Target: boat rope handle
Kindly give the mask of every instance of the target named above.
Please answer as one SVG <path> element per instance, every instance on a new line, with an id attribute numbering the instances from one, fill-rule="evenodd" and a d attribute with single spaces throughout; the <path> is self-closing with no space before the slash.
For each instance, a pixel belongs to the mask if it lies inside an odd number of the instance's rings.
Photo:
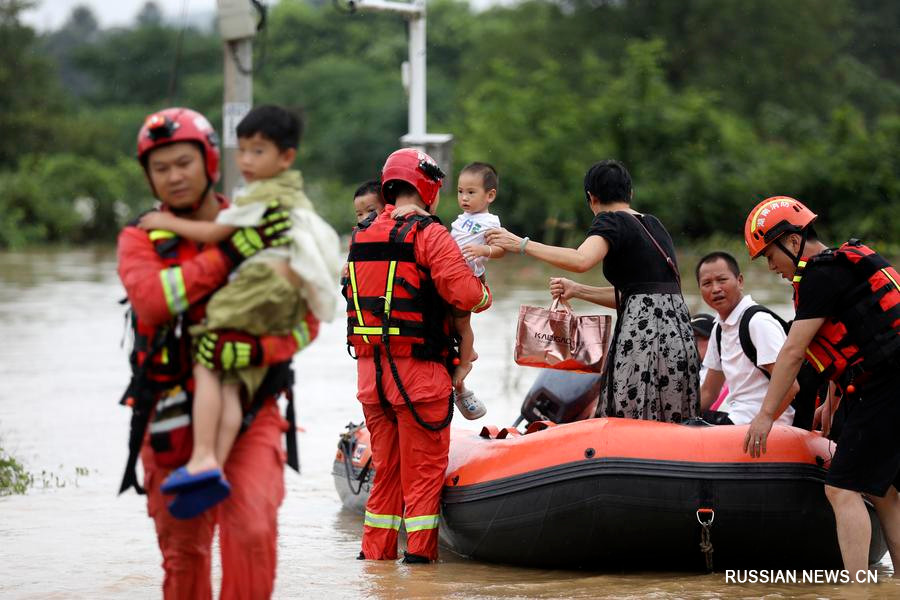
<path id="1" fill-rule="evenodd" d="M 713 547 L 710 534 L 710 529 L 715 517 L 715 511 L 711 508 L 699 508 L 696 512 L 696 517 L 698 522 L 702 527 L 700 547 L 705 556 L 707 570 L 713 572 Z M 709 517 L 705 519 L 701 517 L 701 513 Z"/>

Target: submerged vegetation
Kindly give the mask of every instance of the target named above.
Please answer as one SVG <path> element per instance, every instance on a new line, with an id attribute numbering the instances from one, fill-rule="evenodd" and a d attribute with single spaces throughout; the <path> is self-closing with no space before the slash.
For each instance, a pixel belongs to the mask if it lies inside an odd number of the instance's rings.
<path id="1" fill-rule="evenodd" d="M 428 5 L 428 130 L 455 134 L 455 168 L 477 159 L 496 164 L 502 181 L 494 211 L 514 230 L 555 244 L 581 238 L 590 216 L 583 203 L 582 176 L 593 160 L 613 156 L 625 161 L 634 175 L 636 207 L 660 216 L 678 241 L 718 234 L 738 239 L 747 210 L 761 198 L 782 193 L 803 199 L 820 214 L 820 232 L 834 241 L 852 234 L 876 243 L 900 237 L 900 153 L 900 53 L 896 33 L 900 4 L 891 0 L 670 0 L 529 0 L 478 12 L 462 0 L 431 0 Z M 190 105 L 221 123 L 222 42 L 211 28 L 187 28 L 180 44 L 181 23 L 166 23 L 157 7 L 149 2 L 129 28 L 101 29 L 89 8 L 77 7 L 59 30 L 39 34 L 20 20 L 30 0 L 0 0 L 0 199 L 0 248 L 35 243 L 113 240 L 120 225 L 152 202 L 134 156 L 135 133 L 147 112 L 169 105 Z M 317 0 L 280 0 L 256 42 L 255 100 L 304 108 L 307 125 L 298 163 L 322 214 L 341 230 L 352 226 L 351 192 L 359 182 L 377 175 L 381 163 L 406 131 L 406 102 L 399 68 L 407 53 L 404 20 L 385 14 L 348 14 Z M 450 175 L 440 215 L 455 214 L 455 176 Z"/>
<path id="2" fill-rule="evenodd" d="M 3 448 L 0 448 L 0 496 L 6 496 L 16 494 L 24 494 L 32 482 L 32 477 L 27 473 L 23 467 L 14 457 L 7 455 Z"/>

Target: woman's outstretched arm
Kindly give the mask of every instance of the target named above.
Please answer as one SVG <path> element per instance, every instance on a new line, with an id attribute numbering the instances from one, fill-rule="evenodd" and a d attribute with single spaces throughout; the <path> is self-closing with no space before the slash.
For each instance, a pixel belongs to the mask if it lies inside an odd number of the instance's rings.
<path id="1" fill-rule="evenodd" d="M 581 284 L 565 278 L 554 277 L 550 279 L 550 288 L 551 296 L 555 297 L 559 297 L 565 300 L 572 298 L 576 298 L 602 306 L 609 308 L 616 309 L 616 304 L 615 289 L 612 287 L 599 287 Z"/>
<path id="2" fill-rule="evenodd" d="M 504 228 L 496 228 L 485 232 L 487 245 L 502 247 L 506 252 L 517 253 L 523 253 L 554 266 L 568 271 L 582 273 L 588 271 L 602 261 L 609 250 L 609 242 L 601 236 L 591 235 L 576 249 L 566 248 L 547 245 L 517 236 Z"/>

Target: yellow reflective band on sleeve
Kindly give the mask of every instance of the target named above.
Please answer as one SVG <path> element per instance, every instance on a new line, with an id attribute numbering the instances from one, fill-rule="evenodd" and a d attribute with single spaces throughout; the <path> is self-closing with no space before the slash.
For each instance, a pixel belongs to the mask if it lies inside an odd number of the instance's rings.
<path id="1" fill-rule="evenodd" d="M 176 237 L 175 233 L 170 231 L 162 230 L 152 230 L 148 233 L 150 241 L 156 241 L 164 239 L 170 239 Z"/>
<path id="2" fill-rule="evenodd" d="M 160 360 L 161 364 L 168 364 L 169 362 L 168 348 L 164 346 L 163 346 L 160 353 Z"/>
<path id="3" fill-rule="evenodd" d="M 481 301 L 472 308 L 469 312 L 473 312 L 482 307 L 486 305 L 489 299 L 489 294 L 484 284 L 481 284 L 483 295 Z"/>
<path id="4" fill-rule="evenodd" d="M 365 325 L 358 301 L 358 293 L 355 270 L 355 262 L 348 262 L 348 267 L 350 278 L 350 282 L 353 298 L 355 311 L 359 325 Z M 362 340 L 366 343 L 371 343 L 365 335 Z"/>
<path id="5" fill-rule="evenodd" d="M 177 266 L 160 271 L 160 277 L 163 290 L 169 311 L 172 316 L 176 315 L 187 310 L 189 306 L 181 267 Z"/>
<path id="6" fill-rule="evenodd" d="M 432 515 L 426 515 L 414 517 L 408 517 L 404 519 L 406 529 L 407 533 L 424 530 L 434 529 L 438 528 L 439 519 L 439 515 L 436 514 Z"/>
<path id="7" fill-rule="evenodd" d="M 365 514 L 364 525 L 376 528 L 399 530 L 402 519 L 399 515 L 383 514 L 376 514 L 366 511 Z"/>
<path id="8" fill-rule="evenodd" d="M 801 281 L 802 277 L 802 275 L 796 275 L 792 278 L 792 281 L 793 283 L 797 283 Z"/>
<path id="9" fill-rule="evenodd" d="M 900 285 L 890 274 L 887 270 L 887 269 L 882 268 L 881 271 L 894 285 L 896 289 L 897 288 L 900 289 Z"/>
<path id="10" fill-rule="evenodd" d="M 806 357 L 812 362 L 813 362 L 816 369 L 820 373 L 824 371 L 824 367 L 820 361 L 815 357 L 808 347 L 805 352 Z"/>
<path id="11" fill-rule="evenodd" d="M 297 351 L 299 351 L 305 348 L 310 342 L 309 325 L 304 321 L 292 330 L 292 334 L 298 345 Z"/>
<path id="12" fill-rule="evenodd" d="M 353 326 L 353 333 L 359 335 L 375 335 L 380 336 L 384 330 L 380 327 L 370 326 Z M 399 327 L 388 327 L 388 335 L 400 335 L 400 331 Z"/>

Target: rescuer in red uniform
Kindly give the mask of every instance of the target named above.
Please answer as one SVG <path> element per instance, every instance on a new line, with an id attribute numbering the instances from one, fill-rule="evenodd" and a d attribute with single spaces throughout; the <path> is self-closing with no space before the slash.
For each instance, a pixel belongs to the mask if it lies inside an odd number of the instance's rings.
<path id="1" fill-rule="evenodd" d="M 415 206 L 434 212 L 444 175 L 428 154 L 412 149 L 400 149 L 389 156 L 382 170 L 382 193 L 387 204 L 382 214 L 365 219 L 354 231 L 348 260 L 349 282 L 345 290 L 348 306 L 348 341 L 357 356 L 358 394 L 370 432 L 375 480 L 366 508 L 360 559 L 397 559 L 397 539 L 401 522 L 405 525 L 408 538 L 404 563 L 427 563 L 437 558 L 438 529 L 440 496 L 448 461 L 449 431 L 453 402 L 451 379 L 453 344 L 449 306 L 476 313 L 490 307 L 491 293 L 467 266 L 456 243 L 436 218 L 413 214 L 403 219 L 392 218 L 394 207 Z"/>
<path id="2" fill-rule="evenodd" d="M 767 438 L 774 421 L 788 405 L 783 399 L 805 359 L 824 377 L 835 382 L 840 393 L 836 399 L 830 396 L 817 411 L 815 422 L 821 422 L 823 432 L 827 434 L 838 401 L 845 418 L 836 439 L 837 446 L 825 479 L 825 494 L 833 508 L 844 568 L 854 580 L 867 568 L 872 527 L 862 494 L 873 502 L 895 566 L 900 559 L 900 387 L 900 274 L 884 258 L 855 239 L 831 250 L 818 239 L 813 224 L 817 216 L 796 199 L 780 196 L 765 199 L 749 213 L 745 226 L 745 241 L 752 260 L 765 255 L 770 269 L 793 283 L 796 316 L 774 366 L 771 381 L 760 411 L 749 426 L 743 449 L 756 458 L 766 451 Z"/>
<path id="3" fill-rule="evenodd" d="M 225 283 L 232 269 L 262 248 L 282 244 L 283 233 L 290 225 L 285 214 L 270 210 L 266 225 L 241 229 L 225 242 L 205 247 L 162 230 L 143 231 L 131 223 L 121 231 L 118 241 L 118 271 L 131 305 L 134 348 L 131 357 L 133 376 L 122 402 L 133 407 L 130 454 L 120 493 L 131 487 L 148 495 L 148 513 L 154 520 L 165 573 L 163 588 L 165 598 L 211 598 L 210 565 L 213 532 L 219 526 L 223 576 L 221 598 L 269 598 L 273 589 L 276 565 L 277 512 L 284 495 L 283 468 L 285 457 L 280 438 L 289 426 L 277 411 L 276 398 L 284 392 L 291 399 L 292 374 L 289 364 L 293 354 L 317 336 L 318 322 L 311 317 L 291 335 L 254 337 L 238 331 L 210 331 L 198 342 L 203 354 L 197 358 L 211 369 L 226 370 L 266 364 L 272 376 L 245 406 L 244 426 L 225 465 L 225 474 L 235 487 L 227 500 L 191 519 L 176 520 L 167 509 L 180 499 L 160 493 L 160 485 L 172 469 L 185 463 L 191 452 L 192 343 L 187 328 L 203 319 L 207 297 Z M 228 201 L 212 189 L 219 177 L 220 152 L 215 132 L 204 116 L 186 108 L 171 108 L 149 115 L 137 137 L 138 158 L 162 209 L 192 219 L 212 221 Z M 144 468 L 143 489 L 138 483 L 133 469 L 139 454 Z M 296 446 L 288 436 L 288 463 L 296 466 Z"/>

